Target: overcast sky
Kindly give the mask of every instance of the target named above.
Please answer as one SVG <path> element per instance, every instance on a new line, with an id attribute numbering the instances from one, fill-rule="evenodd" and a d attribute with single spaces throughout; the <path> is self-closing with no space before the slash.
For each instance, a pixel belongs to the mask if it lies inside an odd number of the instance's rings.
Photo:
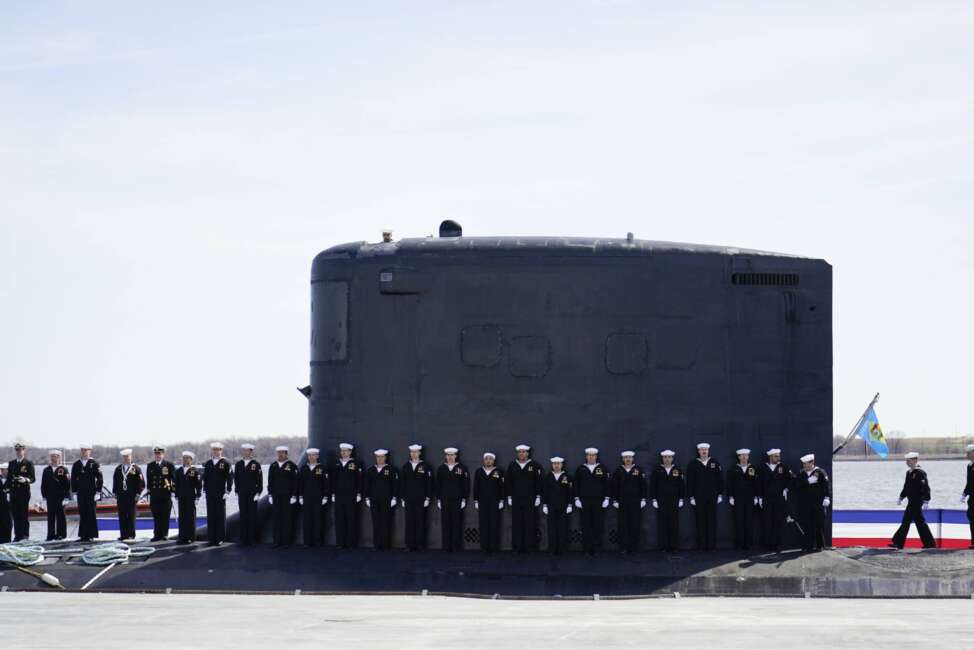
<path id="1" fill-rule="evenodd" d="M 789 3 L 575 2 L 319 3 L 143 3 L 9 2 L 0 7 L 0 441 L 22 437 L 39 444 L 166 442 L 229 435 L 304 434 L 307 403 L 293 388 L 308 382 L 309 261 L 321 249 L 344 241 L 375 240 L 384 226 L 403 236 L 427 236 L 447 216 L 461 221 L 467 234 L 622 236 L 740 246 L 826 258 L 835 268 L 835 429 L 845 433 L 877 390 L 884 429 L 931 435 L 974 432 L 968 416 L 972 383 L 974 200 L 974 4 L 961 2 Z"/>

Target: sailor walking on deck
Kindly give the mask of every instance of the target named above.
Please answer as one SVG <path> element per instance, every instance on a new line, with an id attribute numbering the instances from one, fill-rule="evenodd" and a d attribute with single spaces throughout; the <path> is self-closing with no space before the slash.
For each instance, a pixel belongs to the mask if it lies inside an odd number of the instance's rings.
<path id="1" fill-rule="evenodd" d="M 212 442 L 210 446 L 211 450 L 211 458 L 203 465 L 203 488 L 206 495 L 208 544 L 213 547 L 222 544 L 226 537 L 226 500 L 232 489 L 233 483 L 232 467 L 229 461 L 223 457 L 224 445 L 220 442 Z"/>
<path id="2" fill-rule="evenodd" d="M 723 501 L 723 475 L 719 461 L 710 456 L 710 443 L 703 442 L 697 445 L 697 457 L 688 464 L 686 472 L 687 492 L 694 513 L 697 550 L 716 550 L 717 526 L 716 507 Z"/>
<path id="3" fill-rule="evenodd" d="M 935 548 L 936 544 L 931 531 L 925 519 L 924 512 L 928 507 L 931 497 L 930 487 L 926 473 L 919 465 L 919 455 L 915 452 L 910 452 L 904 455 L 908 468 L 903 488 L 896 504 L 900 505 L 905 498 L 907 503 L 900 526 L 894 534 L 889 547 L 903 549 L 911 524 L 915 523 L 924 549 Z"/>
<path id="4" fill-rule="evenodd" d="M 165 459 L 165 447 L 157 446 L 153 448 L 154 460 L 148 464 L 146 472 L 151 510 L 154 522 L 152 542 L 164 540 L 168 537 L 170 518 L 172 510 L 172 495 L 175 491 L 174 476 L 176 468 L 173 463 Z"/>
<path id="5" fill-rule="evenodd" d="M 966 453 L 969 463 L 966 469 L 966 483 L 961 498 L 961 502 L 967 504 L 967 516 L 969 523 L 971 543 L 970 548 L 974 550 L 974 444 L 966 446 Z"/>
<path id="6" fill-rule="evenodd" d="M 298 487 L 298 500 L 300 507 L 302 519 L 303 539 L 305 547 L 321 546 L 324 542 L 324 509 L 329 499 L 330 492 L 329 475 L 326 467 L 318 462 L 320 450 L 314 447 L 306 449 L 307 463 L 300 468 Z"/>
<path id="7" fill-rule="evenodd" d="M 96 504 L 101 498 L 101 492 L 103 488 L 103 475 L 99 463 L 91 458 L 92 447 L 90 443 L 84 443 L 80 449 L 80 458 L 74 462 L 71 472 L 71 489 L 74 494 L 78 505 L 79 517 L 79 525 L 78 534 L 80 541 L 85 542 L 97 539 L 99 535 L 96 512 Z"/>
<path id="8" fill-rule="evenodd" d="M 675 456 L 674 450 L 667 449 L 660 453 L 661 463 L 654 471 L 650 480 L 650 495 L 653 507 L 658 512 L 658 549 L 665 552 L 675 552 L 679 545 L 679 510 L 684 507 L 684 501 L 686 494 L 686 488 L 683 472 L 672 463 Z"/>
<path id="9" fill-rule="evenodd" d="M 403 465 L 399 475 L 400 483 L 399 492 L 405 520 L 405 548 L 411 552 L 426 548 L 426 515 L 433 492 L 433 470 L 421 457 L 423 447 L 419 444 L 412 444 L 408 446 L 409 458 Z"/>
<path id="10" fill-rule="evenodd" d="M 541 503 L 541 492 L 543 471 L 541 465 L 530 458 L 530 445 L 520 444 L 515 447 L 517 458 L 509 464 L 505 477 L 506 484 L 507 502 L 511 510 L 512 551 L 516 553 L 526 553 L 537 548 L 537 509 Z"/>
<path id="11" fill-rule="evenodd" d="M 375 463 L 366 473 L 364 483 L 364 492 L 366 504 L 371 513 L 373 536 L 372 534 L 373 548 L 379 550 L 386 550 L 391 548 L 394 517 L 395 509 L 398 503 L 398 473 L 395 467 L 387 464 L 388 450 L 382 448 L 374 450 Z"/>
<path id="12" fill-rule="evenodd" d="M 61 462 L 62 454 L 61 450 L 51 449 L 49 453 L 50 462 L 42 473 L 41 490 L 42 497 L 46 502 L 48 529 L 47 527 L 47 541 L 66 539 L 67 535 L 64 505 L 70 498 L 70 477 L 67 469 Z"/>
<path id="13" fill-rule="evenodd" d="M 621 464 L 612 475 L 611 486 L 612 505 L 617 511 L 617 525 L 619 545 L 623 553 L 629 554 L 640 550 L 642 513 L 647 504 L 649 493 L 646 476 L 643 468 L 634 463 L 635 452 L 631 450 L 621 452 Z"/>
<path id="14" fill-rule="evenodd" d="M 804 532 L 803 549 L 807 551 L 822 550 L 825 546 L 825 523 L 827 510 L 831 505 L 831 489 L 829 477 L 824 470 L 815 465 L 815 454 L 808 454 L 801 457 L 802 468 L 794 482 L 795 509 L 801 527 Z"/>
<path id="15" fill-rule="evenodd" d="M 132 462 L 132 448 L 127 448 L 120 451 L 121 462 L 115 469 L 113 477 L 113 487 L 112 492 L 116 499 L 119 527 L 119 540 L 135 539 L 136 535 L 136 504 L 146 485 L 145 479 L 140 467 Z"/>
<path id="16" fill-rule="evenodd" d="M 746 448 L 736 449 L 737 464 L 733 465 L 727 473 L 726 488 L 728 503 L 731 508 L 732 514 L 734 545 L 737 550 L 750 550 L 753 538 L 755 508 L 759 505 L 760 485 L 756 468 L 749 463 L 751 449 Z"/>
<path id="17" fill-rule="evenodd" d="M 249 546 L 257 543 L 257 503 L 263 490 L 263 472 L 260 462 L 253 458 L 253 454 L 255 447 L 252 443 L 243 443 L 241 447 L 243 459 L 237 461 L 234 468 L 234 490 L 237 494 L 238 502 L 240 541 L 243 546 Z"/>
<path id="18" fill-rule="evenodd" d="M 766 451 L 768 459 L 759 469 L 759 501 L 761 529 L 761 542 L 769 550 L 780 551 L 783 545 L 786 519 L 787 515 L 786 510 L 789 488 L 795 476 L 781 460 L 781 449 L 773 448 Z"/>
<path id="19" fill-rule="evenodd" d="M 362 496 L 363 482 L 363 470 L 360 462 L 352 456 L 353 444 L 342 442 L 339 446 L 339 458 L 332 468 L 330 475 L 335 522 L 336 544 L 340 549 L 356 548 L 358 537 L 358 511 Z"/>
<path id="20" fill-rule="evenodd" d="M 288 458 L 289 448 L 282 445 L 275 448 L 277 460 L 269 466 L 268 485 L 269 500 L 272 507 L 272 537 L 274 547 L 289 546 L 292 540 L 293 530 L 293 511 L 298 501 L 299 479 L 297 466 Z"/>
<path id="21" fill-rule="evenodd" d="M 175 490 L 178 506 L 178 544 L 188 544 L 194 542 L 196 537 L 196 505 L 202 494 L 202 478 L 200 470 L 192 464 L 196 455 L 191 451 L 187 450 L 182 452 L 182 466 L 175 471 Z"/>
<path id="22" fill-rule="evenodd" d="M 458 449 L 454 447 L 444 448 L 445 462 L 438 468 L 435 479 L 435 490 L 438 508 L 441 512 L 441 539 L 442 549 L 449 552 L 463 550 L 463 519 L 467 498 L 470 491 L 469 473 L 466 467 L 458 461 Z"/>
<path id="23" fill-rule="evenodd" d="M 26 445 L 17 442 L 14 446 L 15 454 L 15 459 L 9 462 L 6 483 L 14 532 L 14 542 L 29 538 L 29 525 L 28 510 L 31 493 L 31 486 L 36 480 L 34 464 L 26 458 Z"/>
<path id="24" fill-rule="evenodd" d="M 504 507 L 505 491 L 505 478 L 502 470 L 495 465 L 496 455 L 488 451 L 483 454 L 481 467 L 476 470 L 474 478 L 473 492 L 474 506 L 478 512 L 479 538 L 481 550 L 486 553 L 492 553 L 500 550 L 501 513 Z"/>
<path id="25" fill-rule="evenodd" d="M 564 459 L 559 456 L 550 457 L 551 471 L 543 478 L 542 510 L 547 519 L 548 551 L 554 555 L 562 555 L 568 548 L 569 541 L 568 536 L 569 522 L 573 508 L 574 489 L 572 477 L 563 469 Z"/>

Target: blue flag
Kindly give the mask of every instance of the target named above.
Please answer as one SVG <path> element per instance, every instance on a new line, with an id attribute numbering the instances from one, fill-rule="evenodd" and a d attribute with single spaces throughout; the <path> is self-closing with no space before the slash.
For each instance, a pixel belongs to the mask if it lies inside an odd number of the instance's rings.
<path id="1" fill-rule="evenodd" d="M 866 442 L 876 454 L 885 459 L 888 455 L 888 448 L 885 436 L 879 424 L 873 407 L 870 407 L 864 416 L 856 432 L 856 434 Z"/>

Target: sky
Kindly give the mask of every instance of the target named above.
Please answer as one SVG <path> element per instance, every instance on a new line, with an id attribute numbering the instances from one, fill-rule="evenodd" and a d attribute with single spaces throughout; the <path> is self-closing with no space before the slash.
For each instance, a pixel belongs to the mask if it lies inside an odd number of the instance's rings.
<path id="1" fill-rule="evenodd" d="M 160 2 L 10 2 L 0 4 L 0 442 L 21 438 L 39 445 L 143 444 L 236 435 L 304 434 L 307 402 L 293 389 L 308 381 L 309 268 L 316 252 L 345 241 L 375 240 L 386 226 L 398 237 L 429 235 L 445 217 L 460 220 L 467 235 L 578 235 L 731 245 L 824 258 L 834 266 L 834 408 L 836 433 L 847 433 L 876 391 L 881 425 L 913 435 L 973 434 L 965 415 L 971 386 L 974 204 L 974 5 L 965 2 L 745 3 L 625 2 Z"/>

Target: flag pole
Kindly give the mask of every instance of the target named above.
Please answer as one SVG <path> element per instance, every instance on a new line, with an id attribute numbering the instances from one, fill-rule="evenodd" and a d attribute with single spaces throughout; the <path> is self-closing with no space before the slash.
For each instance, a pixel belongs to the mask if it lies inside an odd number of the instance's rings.
<path id="1" fill-rule="evenodd" d="M 873 399 L 865 409 L 847 437 L 832 453 L 833 456 L 843 449 L 853 438 L 857 432 L 866 415 L 879 399 L 880 395 L 877 392 Z"/>

